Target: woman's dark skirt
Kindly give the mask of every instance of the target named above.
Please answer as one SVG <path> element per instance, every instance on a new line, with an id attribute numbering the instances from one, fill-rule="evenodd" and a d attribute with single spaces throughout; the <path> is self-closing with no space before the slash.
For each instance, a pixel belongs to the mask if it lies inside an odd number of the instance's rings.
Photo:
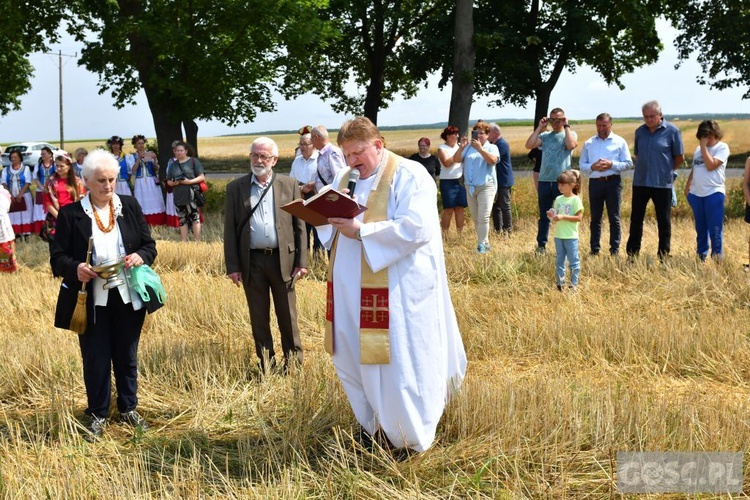
<path id="1" fill-rule="evenodd" d="M 461 183 L 459 179 L 440 179 L 440 189 L 443 207 L 445 209 L 450 209 L 458 207 L 467 207 L 467 200 L 466 189 Z"/>

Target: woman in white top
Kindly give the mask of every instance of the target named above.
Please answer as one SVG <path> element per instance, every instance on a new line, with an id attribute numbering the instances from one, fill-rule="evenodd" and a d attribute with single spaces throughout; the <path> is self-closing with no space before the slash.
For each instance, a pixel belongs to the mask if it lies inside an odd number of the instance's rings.
<path id="1" fill-rule="evenodd" d="M 685 193 L 694 215 L 697 235 L 697 252 L 700 259 L 705 262 L 709 248 L 709 238 L 711 243 L 711 256 L 719 262 L 722 258 L 722 248 L 725 190 L 725 168 L 730 152 L 727 144 L 720 141 L 724 134 L 715 120 L 706 120 L 700 123 L 696 136 L 700 142 L 693 156 L 693 166 L 686 184 Z"/>
<path id="2" fill-rule="evenodd" d="M 458 149 L 459 129 L 454 126 L 447 126 L 441 134 L 441 138 L 446 142 L 438 147 L 438 156 L 441 166 L 439 178 L 439 183 L 443 209 L 443 213 L 441 221 L 441 226 L 444 233 L 449 230 L 451 218 L 455 216 L 456 228 L 460 234 L 463 228 L 465 217 L 464 213 L 467 202 L 466 191 L 461 183 L 463 172 L 462 162 L 454 162 L 453 155 Z"/>

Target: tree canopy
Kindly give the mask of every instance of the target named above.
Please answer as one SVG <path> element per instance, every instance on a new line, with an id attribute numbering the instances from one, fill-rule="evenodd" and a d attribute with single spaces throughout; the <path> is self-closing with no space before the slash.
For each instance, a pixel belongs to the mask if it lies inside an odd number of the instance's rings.
<path id="1" fill-rule="evenodd" d="M 429 20 L 447 11 L 453 3 L 446 0 L 330 0 L 328 7 L 317 10 L 318 19 L 331 29 L 324 39 L 319 39 L 316 45 L 307 45 L 312 64 L 290 70 L 286 77 L 285 94 L 291 97 L 310 91 L 332 102 L 333 109 L 339 112 L 363 114 L 376 123 L 379 110 L 387 108 L 390 101 L 399 95 L 408 98 L 415 96 L 420 85 L 435 68 L 423 65 L 423 45 L 417 42 L 421 38 L 434 36 L 426 30 Z"/>
<path id="2" fill-rule="evenodd" d="M 307 43 L 319 36 L 318 22 L 308 20 L 309 12 L 323 5 L 324 0 L 194 0 L 187 2 L 171 0 L 154 0 L 147 2 L 139 0 L 76 0 L 72 9 L 87 21 L 96 36 L 92 39 L 81 33 L 77 38 L 84 43 L 81 64 L 100 75 L 101 92 L 111 91 L 115 104 L 121 106 L 132 101 L 142 87 L 152 112 L 161 155 L 170 155 L 169 145 L 173 139 L 182 138 L 181 126 L 185 127 L 188 140 L 197 146 L 197 119 L 217 119 L 232 125 L 253 120 L 258 112 L 275 110 L 272 93 L 288 60 L 287 47 L 299 43 Z"/>
<path id="3" fill-rule="evenodd" d="M 476 65 L 474 73 L 476 94 L 493 97 L 498 106 L 508 103 L 523 106 L 531 99 L 536 99 L 535 122 L 548 112 L 550 95 L 564 70 L 574 72 L 579 65 L 588 65 L 598 72 L 608 84 L 615 84 L 622 88 L 621 77 L 639 67 L 656 61 L 662 46 L 656 31 L 655 19 L 661 12 L 662 0 L 624 0 L 620 2 L 601 0 L 527 0 L 519 2 L 496 2 L 489 0 L 478 0 L 474 17 L 475 21 Z M 454 77 L 447 63 L 443 68 L 442 85 Z"/>
<path id="4" fill-rule="evenodd" d="M 672 3 L 667 15 L 680 32 L 675 41 L 679 58 L 684 61 L 694 53 L 704 73 L 696 76 L 698 82 L 720 90 L 737 87 L 746 87 L 743 99 L 750 99 L 750 33 L 747 28 L 750 19 L 750 0 L 735 0 L 724 2 L 712 2 L 704 0 L 679 0 Z"/>
<path id="5" fill-rule="evenodd" d="M 30 54 L 47 50 L 47 44 L 56 40 L 58 24 L 64 6 L 59 1 L 31 0 L 24 1 L 10 0 L 0 0 L 0 10 L 3 14 L 0 26 L 0 66 L 2 73 L 0 80 L 0 117 L 11 111 L 20 109 L 20 97 L 31 89 L 30 81 L 34 70 L 28 59 Z"/>

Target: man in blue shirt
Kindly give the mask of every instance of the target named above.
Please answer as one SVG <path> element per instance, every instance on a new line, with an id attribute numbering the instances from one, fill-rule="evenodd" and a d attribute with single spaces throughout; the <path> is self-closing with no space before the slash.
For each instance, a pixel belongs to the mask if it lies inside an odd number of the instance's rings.
<path id="1" fill-rule="evenodd" d="M 661 260 L 670 253 L 671 237 L 671 211 L 673 172 L 684 162 L 684 149 L 681 134 L 678 128 L 664 120 L 660 104 L 656 101 L 650 101 L 641 106 L 645 123 L 635 130 L 635 145 L 634 149 L 635 165 L 632 194 L 632 203 L 630 233 L 626 248 L 628 256 L 635 256 L 640 252 L 646 208 L 649 200 L 653 201 L 657 220 L 658 232 L 658 255 Z"/>
<path id="2" fill-rule="evenodd" d="M 621 172 L 633 166 L 627 142 L 620 136 L 612 132 L 612 119 L 608 113 L 601 113 L 596 118 L 597 134 L 586 141 L 582 148 L 579 163 L 580 171 L 589 176 L 589 198 L 591 218 L 590 225 L 590 250 L 592 255 L 599 254 L 603 212 L 606 203 L 610 233 L 610 254 L 614 256 L 618 255 L 621 238 L 620 214 L 622 187 Z"/>
<path id="3" fill-rule="evenodd" d="M 544 254 L 549 232 L 550 222 L 546 212 L 553 207 L 554 200 L 561 194 L 557 187 L 557 177 L 564 171 L 571 169 L 571 152 L 577 145 L 577 135 L 571 129 L 564 111 L 560 108 L 554 108 L 550 113 L 549 118 L 545 117 L 541 118 L 537 127 L 527 140 L 525 146 L 529 151 L 541 146 L 542 158 L 538 187 L 538 202 L 539 212 L 536 254 Z M 549 123 L 552 127 L 552 131 L 545 131 Z"/>
<path id="4" fill-rule="evenodd" d="M 511 191 L 514 184 L 514 177 L 512 168 L 509 144 L 502 136 L 500 127 L 495 123 L 490 123 L 489 141 L 497 146 L 499 154 L 496 165 L 497 187 L 497 193 L 492 208 L 492 217 L 494 230 L 498 233 L 502 231 L 506 235 L 510 235 L 512 231 L 511 198 Z"/>

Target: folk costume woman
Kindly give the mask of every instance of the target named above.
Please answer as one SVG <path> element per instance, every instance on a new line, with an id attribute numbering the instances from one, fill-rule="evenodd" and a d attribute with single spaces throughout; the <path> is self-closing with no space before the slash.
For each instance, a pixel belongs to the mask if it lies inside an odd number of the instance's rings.
<path id="1" fill-rule="evenodd" d="M 44 203 L 46 183 L 55 172 L 55 164 L 52 150 L 46 146 L 41 149 L 39 161 L 34 172 L 34 183 L 36 187 L 36 193 L 34 199 L 34 204 L 32 218 L 33 223 L 32 228 L 32 232 L 39 234 L 46 219 L 46 211 Z"/>
<path id="2" fill-rule="evenodd" d="M 166 225 L 171 228 L 178 229 L 179 231 L 179 216 L 174 201 L 173 187 L 169 183 L 165 183 L 166 199 L 165 203 L 166 217 Z M 181 142 L 177 140 L 171 143 L 173 155 L 169 160 L 167 164 L 166 171 L 168 173 L 172 165 L 176 160 L 175 148 Z"/>
<path id="3" fill-rule="evenodd" d="M 45 221 L 45 227 L 40 234 L 42 238 L 49 241 L 54 239 L 57 218 L 60 209 L 81 199 L 85 193 L 85 189 L 81 180 L 76 174 L 71 159 L 65 151 L 58 150 L 54 153 L 56 170 L 48 180 L 45 186 L 45 198 L 44 203 L 47 214 Z"/>
<path id="4" fill-rule="evenodd" d="M 24 240 L 28 240 L 28 236 L 31 232 L 33 228 L 32 218 L 33 216 L 33 205 L 30 188 L 33 181 L 31 171 L 28 166 L 22 164 L 22 156 L 20 152 L 16 151 L 12 151 L 9 157 L 11 162 L 10 166 L 5 168 L 2 173 L 2 183 L 10 193 L 13 200 L 17 203 L 24 201 L 26 209 L 9 213 L 10 220 L 13 231 L 17 238 L 22 235 Z"/>
<path id="5" fill-rule="evenodd" d="M 117 161 L 119 168 L 115 191 L 119 195 L 126 195 L 131 196 L 133 195 L 129 180 L 130 173 L 127 160 L 122 150 L 124 143 L 123 139 L 120 136 L 115 135 L 107 140 L 107 147 Z"/>
<path id="6" fill-rule="evenodd" d="M 166 210 L 164 198 L 161 189 L 158 174 L 159 168 L 158 159 L 154 153 L 145 149 L 147 139 L 142 135 L 137 135 L 132 138 L 132 143 L 136 148 L 135 152 L 127 156 L 128 169 L 131 173 L 131 179 L 133 187 L 133 194 L 141 206 L 147 222 L 151 226 L 166 225 Z"/>

